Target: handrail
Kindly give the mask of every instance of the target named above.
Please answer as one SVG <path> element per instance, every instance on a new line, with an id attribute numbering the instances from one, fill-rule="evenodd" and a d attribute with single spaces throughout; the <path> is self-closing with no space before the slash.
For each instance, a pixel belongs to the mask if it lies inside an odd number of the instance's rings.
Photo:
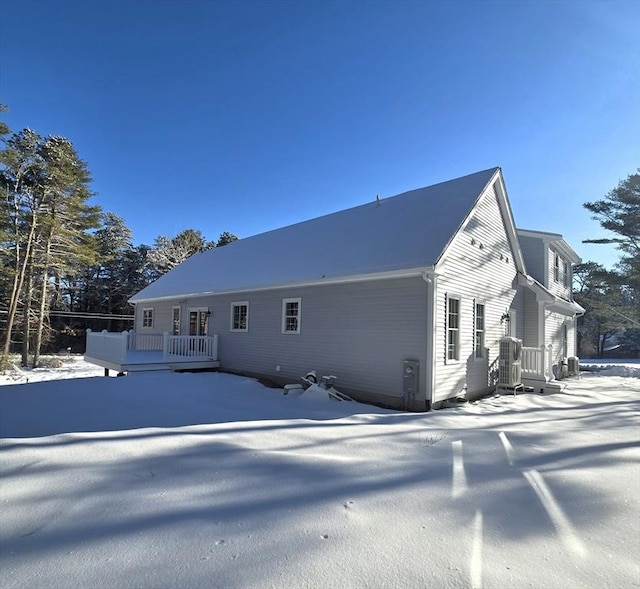
<path id="1" fill-rule="evenodd" d="M 218 336 L 184 336 L 170 335 L 165 332 L 164 337 L 163 354 L 166 360 L 171 357 L 198 357 L 210 359 L 214 361 L 218 359 Z"/>
<path id="2" fill-rule="evenodd" d="M 521 370 L 523 375 L 542 378 L 546 381 L 550 381 L 554 379 L 552 368 L 553 361 L 552 356 L 552 347 L 550 344 L 537 347 L 522 347 L 522 354 Z"/>
<path id="3" fill-rule="evenodd" d="M 206 336 L 181 336 L 171 335 L 167 332 L 161 334 L 157 333 L 148 334 L 124 331 L 116 333 L 105 331 L 97 332 L 87 329 L 86 356 L 121 364 L 125 363 L 128 351 L 157 351 L 162 352 L 163 361 L 170 361 L 178 362 L 182 359 L 189 358 L 204 358 L 214 361 L 218 361 L 218 335 Z"/>

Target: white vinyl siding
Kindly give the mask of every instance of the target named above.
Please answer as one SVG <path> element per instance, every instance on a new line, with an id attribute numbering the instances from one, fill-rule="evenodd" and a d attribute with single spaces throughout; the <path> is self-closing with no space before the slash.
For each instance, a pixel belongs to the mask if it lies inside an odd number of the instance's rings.
<path id="1" fill-rule="evenodd" d="M 527 273 L 544 285 L 548 286 L 550 277 L 546 265 L 546 257 L 545 252 L 547 247 L 542 239 L 525 235 L 519 235 L 519 240 L 521 247 L 522 254 L 524 258 Z"/>
<path id="2" fill-rule="evenodd" d="M 234 332 L 247 332 L 249 323 L 249 305 L 248 301 L 243 301 L 239 302 L 231 302 L 230 325 L 230 330 Z"/>
<path id="3" fill-rule="evenodd" d="M 286 298 L 282 300 L 282 334 L 299 334 L 301 325 L 301 298 Z"/>
<path id="4" fill-rule="evenodd" d="M 249 330 L 245 333 L 230 332 L 232 302 L 238 302 L 237 294 L 193 297 L 189 304 L 211 309 L 208 334 L 219 334 L 219 358 L 223 369 L 296 382 L 311 369 L 317 370 L 318 375 L 335 374 L 338 378 L 338 388 L 346 392 L 358 391 L 377 396 L 374 400 L 389 404 L 402 397 L 403 360 L 420 359 L 419 394 L 424 403 L 427 375 L 431 372 L 423 360 L 426 356 L 426 317 L 427 283 L 420 277 L 332 285 L 312 286 L 252 292 L 247 298 L 249 302 Z M 300 333 L 294 336 L 282 335 L 283 297 L 300 301 Z M 171 308 L 175 300 L 156 305 L 157 331 L 167 330 L 171 320 Z M 159 322 L 161 314 L 167 324 Z"/>
<path id="5" fill-rule="evenodd" d="M 548 251 L 549 265 L 548 271 L 549 275 L 548 288 L 552 293 L 566 300 L 571 300 L 571 262 L 565 258 L 558 252 L 554 249 L 550 247 Z"/>
<path id="6" fill-rule="evenodd" d="M 437 402 L 459 394 L 478 395 L 489 391 L 494 386 L 489 377 L 490 368 L 497 357 L 500 339 L 504 333 L 505 326 L 501 319 L 504 314 L 516 309 L 518 315 L 522 316 L 523 297 L 517 297 L 516 272 L 513 253 L 508 240 L 494 189 L 489 187 L 459 232 L 452 241 L 437 267 L 436 292 L 437 303 L 435 350 L 434 358 L 436 372 L 433 401 Z M 447 293 L 460 297 L 459 334 L 459 362 L 447 360 L 447 317 L 445 301 Z M 485 303 L 484 328 L 484 346 L 486 357 L 479 359 L 475 357 L 476 352 L 474 308 L 477 300 Z"/>

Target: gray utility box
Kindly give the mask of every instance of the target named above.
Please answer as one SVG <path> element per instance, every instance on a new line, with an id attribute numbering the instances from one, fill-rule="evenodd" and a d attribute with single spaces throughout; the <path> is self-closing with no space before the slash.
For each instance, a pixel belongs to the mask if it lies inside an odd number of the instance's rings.
<path id="1" fill-rule="evenodd" d="M 419 361 L 415 360 L 403 360 L 403 401 L 404 409 L 409 409 L 413 407 L 415 398 L 418 392 L 419 384 Z"/>

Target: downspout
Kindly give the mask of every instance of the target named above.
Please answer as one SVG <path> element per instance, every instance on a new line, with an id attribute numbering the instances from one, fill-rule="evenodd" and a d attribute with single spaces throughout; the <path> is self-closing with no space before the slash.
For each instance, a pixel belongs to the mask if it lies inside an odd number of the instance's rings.
<path id="1" fill-rule="evenodd" d="M 435 273 L 422 272 L 422 278 L 427 284 L 426 317 L 426 342 L 425 377 L 425 392 L 426 410 L 430 410 L 433 404 L 435 395 L 435 363 L 436 337 L 436 298 L 435 296 L 437 277 Z"/>

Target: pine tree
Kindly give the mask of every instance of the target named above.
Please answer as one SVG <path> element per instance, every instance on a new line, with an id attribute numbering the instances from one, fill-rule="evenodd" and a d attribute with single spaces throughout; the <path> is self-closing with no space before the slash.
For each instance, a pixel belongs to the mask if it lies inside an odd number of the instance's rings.
<path id="1" fill-rule="evenodd" d="M 585 243 L 612 244 L 616 245 L 621 254 L 619 262 L 609 276 L 610 281 L 617 283 L 626 290 L 631 302 L 631 306 L 628 310 L 636 320 L 640 321 L 640 168 L 637 173 L 632 174 L 622 181 L 601 200 L 585 203 L 584 207 L 593 213 L 593 218 L 599 222 L 603 229 L 614 235 L 609 238 L 585 240 Z"/>
<path id="2" fill-rule="evenodd" d="M 148 262 L 155 279 L 181 263 L 194 254 L 216 247 L 215 242 L 207 241 L 199 230 L 187 229 L 172 238 L 165 236 L 160 236 L 155 239 L 154 244 L 149 250 L 148 255 Z"/>
<path id="3" fill-rule="evenodd" d="M 10 254 L 11 260 L 6 274 L 9 278 L 9 300 L 0 365 L 6 366 L 18 310 L 22 306 L 23 363 L 29 352 L 31 323 L 35 326 L 35 362 L 37 366 L 48 305 L 48 291 L 51 275 L 75 261 L 91 259 L 92 255 L 87 231 L 97 224 L 99 208 L 89 206 L 86 202 L 92 195 L 88 187 L 91 179 L 86 165 L 78 156 L 71 142 L 61 137 L 42 137 L 28 128 L 9 137 L 0 155 L 0 182 L 5 198 L 6 224 L 3 228 L 6 238 L 6 249 Z"/>
<path id="4" fill-rule="evenodd" d="M 239 238 L 235 235 L 231 233 L 225 231 L 225 232 L 221 233 L 217 242 L 216 246 L 221 247 L 228 244 L 238 240 Z"/>

